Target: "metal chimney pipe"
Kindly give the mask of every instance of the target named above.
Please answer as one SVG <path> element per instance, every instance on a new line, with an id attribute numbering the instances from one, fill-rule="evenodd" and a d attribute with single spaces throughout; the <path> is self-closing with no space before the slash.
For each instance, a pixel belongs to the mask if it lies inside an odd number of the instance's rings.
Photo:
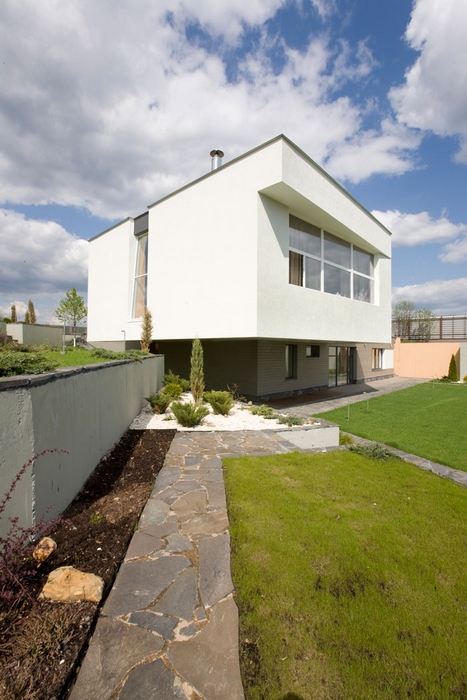
<path id="1" fill-rule="evenodd" d="M 212 171 L 218 168 L 222 165 L 222 159 L 224 156 L 224 152 L 220 150 L 213 150 L 210 152 L 211 160 L 211 171 Z"/>

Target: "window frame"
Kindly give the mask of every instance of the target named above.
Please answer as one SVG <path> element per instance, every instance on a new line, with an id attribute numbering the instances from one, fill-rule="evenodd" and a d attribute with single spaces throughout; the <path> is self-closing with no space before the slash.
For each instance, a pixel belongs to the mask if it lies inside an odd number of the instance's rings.
<path id="1" fill-rule="evenodd" d="M 384 370 L 384 348 L 372 348 L 372 371 L 377 370 Z"/>
<path id="2" fill-rule="evenodd" d="M 285 380 L 293 379 L 297 379 L 297 364 L 298 348 L 297 344 L 285 344 Z"/>
<path id="3" fill-rule="evenodd" d="M 132 319 L 141 319 L 144 313 L 144 309 L 147 305 L 147 291 L 148 269 L 148 233 L 147 231 L 136 237 L 136 243 L 137 245 L 135 259 L 135 268 L 132 305 Z M 144 271 L 140 273 L 141 263 L 144 259 Z M 143 302 L 141 311 L 141 302 Z"/>
<path id="4" fill-rule="evenodd" d="M 318 227 L 289 214 L 289 283 L 324 293 L 343 296 L 352 300 L 375 304 L 375 255 Z M 295 247 L 292 242 L 299 244 L 299 236 L 294 235 L 291 231 L 297 231 L 305 235 L 309 234 L 316 238 L 319 230 L 321 242 L 319 256 L 309 253 L 304 249 L 308 247 L 304 244 L 302 249 Z M 330 246 L 331 254 L 335 247 L 341 245 L 344 252 L 349 249 L 349 266 L 341 264 L 326 257 L 326 245 Z M 307 285 L 307 260 L 314 265 L 320 264 L 319 287 Z M 338 286 L 340 291 L 326 291 L 326 287 L 332 280 L 332 276 L 342 281 Z M 365 264 L 365 256 L 367 256 L 369 275 L 361 271 Z M 316 271 L 308 278 L 316 281 L 317 277 Z M 329 255 L 336 260 L 340 255 Z"/>

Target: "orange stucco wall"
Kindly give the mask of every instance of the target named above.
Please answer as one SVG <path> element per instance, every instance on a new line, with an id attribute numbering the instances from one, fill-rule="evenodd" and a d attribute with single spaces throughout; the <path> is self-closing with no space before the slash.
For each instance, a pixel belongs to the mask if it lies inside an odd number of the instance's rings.
<path id="1" fill-rule="evenodd" d="M 394 370 L 395 374 L 402 377 L 425 378 L 440 378 L 448 373 L 451 356 L 454 354 L 459 372 L 459 362 L 460 344 L 456 342 L 402 343 L 398 337 L 394 344 Z"/>

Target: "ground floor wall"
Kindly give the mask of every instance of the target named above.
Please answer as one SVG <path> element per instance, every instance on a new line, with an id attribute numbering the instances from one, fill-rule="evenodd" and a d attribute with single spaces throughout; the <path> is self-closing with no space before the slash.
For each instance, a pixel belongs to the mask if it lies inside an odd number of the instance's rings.
<path id="1" fill-rule="evenodd" d="M 254 400 L 266 400 L 273 397 L 310 393 L 328 387 L 330 378 L 329 357 L 333 345 L 311 339 L 307 341 L 264 339 L 247 339 L 243 340 L 203 340 L 205 383 L 207 389 L 223 390 L 235 387 L 240 394 Z M 348 355 L 352 357 L 352 370 L 344 381 L 361 382 L 392 376 L 394 372 L 392 350 L 390 345 L 376 347 L 369 344 L 361 344 L 348 347 Z M 173 341 L 157 342 L 156 349 L 165 356 L 165 367 L 188 379 L 190 370 L 191 341 Z M 286 367 L 286 345 L 293 355 L 290 367 Z M 375 367 L 375 358 L 379 359 Z"/>
<path id="2" fill-rule="evenodd" d="M 124 361 L 67 369 L 42 375 L 5 378 L 0 379 L 0 501 L 25 463 L 31 461 L 15 489 L 0 522 L 0 533 L 4 535 L 9 524 L 8 518 L 18 516 L 20 526 L 30 527 L 47 513 L 47 518 L 60 514 L 79 491 L 102 457 L 117 441 L 146 403 L 145 398 L 162 387 L 164 370 L 164 357 L 147 357 L 140 362 Z M 48 451 L 36 460 L 32 457 L 44 451 Z"/>

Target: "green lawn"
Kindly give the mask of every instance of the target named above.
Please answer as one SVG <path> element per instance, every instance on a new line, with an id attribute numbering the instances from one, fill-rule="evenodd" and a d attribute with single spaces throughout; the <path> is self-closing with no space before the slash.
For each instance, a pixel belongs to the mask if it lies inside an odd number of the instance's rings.
<path id="1" fill-rule="evenodd" d="M 323 413 L 319 415 L 338 424 L 342 430 L 363 437 L 389 445 L 405 451 L 460 470 L 467 471 L 467 459 L 465 438 L 467 419 L 467 385 L 457 385 L 425 383 L 393 393 L 368 399 L 361 402 Z"/>
<path id="2" fill-rule="evenodd" d="M 44 355 L 50 359 L 58 361 L 61 364 L 58 366 L 82 366 L 106 361 L 101 358 L 94 356 L 91 351 L 84 348 L 74 348 L 76 349 L 67 348 L 66 354 L 63 354 L 59 351 L 45 351 Z"/>
<path id="3" fill-rule="evenodd" d="M 314 455 L 298 453 L 268 457 L 224 459 L 232 544 L 232 569 L 240 615 L 240 646 L 243 678 L 247 700 L 389 700 L 395 698 L 430 699 L 467 698 L 467 656 L 466 652 L 467 586 L 465 567 L 467 548 L 467 489 L 395 458 L 383 462 L 345 451 Z"/>

